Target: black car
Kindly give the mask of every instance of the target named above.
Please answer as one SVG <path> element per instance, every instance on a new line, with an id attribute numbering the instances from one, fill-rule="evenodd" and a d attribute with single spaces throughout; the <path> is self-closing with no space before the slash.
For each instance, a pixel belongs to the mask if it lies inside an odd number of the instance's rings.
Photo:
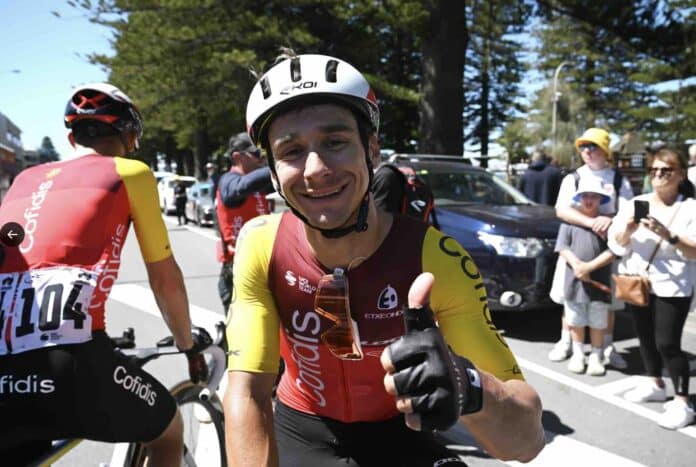
<path id="1" fill-rule="evenodd" d="M 396 154 L 390 158 L 393 164 L 410 166 L 432 189 L 435 199 L 435 211 L 440 230 L 456 239 L 472 256 L 483 275 L 491 310 L 523 310 L 554 305 L 549 296 L 557 254 L 553 251 L 560 223 L 552 207 L 536 204 L 502 179 L 481 168 L 473 166 L 464 159 L 444 156 L 424 156 Z"/>
<path id="2" fill-rule="evenodd" d="M 186 218 L 193 221 L 199 226 L 206 225 L 214 225 L 215 219 L 215 206 L 211 195 L 212 191 L 212 182 L 197 182 L 188 189 L 188 197 L 185 209 Z"/>

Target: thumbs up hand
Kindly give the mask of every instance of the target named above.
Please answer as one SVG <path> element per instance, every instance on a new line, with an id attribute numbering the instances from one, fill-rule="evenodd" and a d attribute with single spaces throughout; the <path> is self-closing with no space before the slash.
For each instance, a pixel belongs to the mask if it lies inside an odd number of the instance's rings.
<path id="1" fill-rule="evenodd" d="M 470 361 L 453 353 L 449 348 L 436 324 L 428 304 L 430 295 L 434 282 L 434 276 L 429 273 L 422 273 L 414 281 L 408 293 L 408 308 L 404 308 L 404 315 L 406 334 L 385 349 L 381 356 L 381 363 L 386 372 L 384 383 L 387 392 L 396 396 L 396 408 L 405 414 L 406 425 L 415 430 L 445 430 L 452 426 L 461 415 L 479 411 L 482 406 L 482 389 L 478 372 Z"/>

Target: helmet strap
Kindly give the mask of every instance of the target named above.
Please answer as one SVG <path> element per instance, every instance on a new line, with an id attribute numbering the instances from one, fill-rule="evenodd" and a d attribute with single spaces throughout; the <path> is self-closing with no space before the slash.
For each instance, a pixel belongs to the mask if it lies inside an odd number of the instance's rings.
<path id="1" fill-rule="evenodd" d="M 363 232 L 367 230 L 368 226 L 367 219 L 369 211 L 369 197 L 374 179 L 373 166 L 370 153 L 369 142 L 370 135 L 368 126 L 363 127 L 358 123 L 362 142 L 365 152 L 365 158 L 368 174 L 368 184 L 367 189 L 358 209 L 358 216 L 355 224 L 345 227 L 333 229 L 323 229 L 310 224 L 307 218 L 291 205 L 283 193 L 279 183 L 277 181 L 277 175 L 272 151 L 267 141 L 262 139 L 262 145 L 266 151 L 269 167 L 273 175 L 274 185 L 278 194 L 285 200 L 288 207 L 294 215 L 307 225 L 312 228 L 319 231 L 325 238 L 339 238 L 347 235 L 353 232 Z M 354 114 L 357 122 L 363 121 L 359 115 Z"/>

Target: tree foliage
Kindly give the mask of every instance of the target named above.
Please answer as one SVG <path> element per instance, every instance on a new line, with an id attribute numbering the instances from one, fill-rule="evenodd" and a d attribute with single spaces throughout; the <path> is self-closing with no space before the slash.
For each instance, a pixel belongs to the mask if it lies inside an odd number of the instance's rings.
<path id="1" fill-rule="evenodd" d="M 464 118 L 466 129 L 465 139 L 472 144 L 478 145 L 481 155 L 488 155 L 490 135 L 494 132 L 501 132 L 509 119 L 521 109 L 518 100 L 524 68 L 519 56 L 522 50 L 519 43 L 512 39 L 511 35 L 521 33 L 529 15 L 529 7 L 523 3 L 511 0 L 473 0 L 469 9 L 470 35 L 466 56 L 467 60 L 464 85 L 466 90 L 466 105 L 464 109 Z"/>
<path id="2" fill-rule="evenodd" d="M 638 130 L 653 138 L 676 142 L 693 135 L 696 118 L 694 82 L 685 80 L 696 75 L 696 0 L 620 0 L 598 3 L 591 0 L 390 0 L 292 0 L 259 2 L 250 0 L 72 0 L 68 2 L 113 32 L 111 55 L 93 54 L 89 59 L 108 70 L 110 80 L 134 98 L 143 112 L 146 130 L 141 155 L 152 163 L 159 152 L 178 162 L 179 170 L 201 175 L 205 161 L 224 152 L 228 137 L 244 128 L 247 96 L 256 79 L 249 70 L 261 73 L 268 68 L 283 45 L 299 52 L 338 55 L 364 72 L 378 96 L 382 117 L 380 137 L 383 147 L 397 150 L 460 154 L 465 143 L 488 153 L 491 138 L 502 135 L 500 142 L 516 156 L 526 143 L 551 145 L 552 82 L 554 71 L 562 61 L 570 62 L 560 77 L 556 137 L 559 156 L 572 151 L 569 141 L 589 125 L 605 126 L 615 133 Z M 532 72 L 548 82 L 525 111 L 521 98 L 522 55 L 529 52 L 531 41 L 518 39 L 533 31 L 539 46 Z M 656 83 L 671 79 L 678 80 L 675 88 L 655 87 Z"/>
<path id="3" fill-rule="evenodd" d="M 430 2 L 399 0 L 341 2 L 333 0 L 292 0 L 283 2 L 167 0 L 83 0 L 76 3 L 94 20 L 112 29 L 114 55 L 92 55 L 90 60 L 107 68 L 114 84 L 123 86 L 141 106 L 147 125 L 147 134 L 154 144 L 143 144 L 145 148 L 162 147 L 162 142 L 172 137 L 179 149 L 195 147 L 197 167 L 200 171 L 208 155 L 215 150 L 222 151 L 228 136 L 244 128 L 246 99 L 255 80 L 248 70 L 265 71 L 279 52 L 279 46 L 291 47 L 299 53 L 334 54 L 354 64 L 364 71 L 377 93 L 383 113 L 382 125 L 383 145 L 401 150 L 413 149 L 418 143 L 417 130 L 422 81 L 420 44 L 432 29 L 430 7 L 442 12 L 442 20 L 437 23 L 437 28 L 449 22 L 447 8 L 462 4 L 457 0 L 434 0 Z M 461 106 L 437 112 L 447 123 L 437 126 L 461 133 L 461 118 L 451 118 L 461 112 Z M 437 80 L 448 74 L 439 72 L 440 65 L 435 69 L 431 79 Z M 455 72 L 456 87 L 461 90 L 461 74 Z M 446 56 L 446 50 L 438 50 L 435 56 Z"/>
<path id="4" fill-rule="evenodd" d="M 541 89 L 533 106 L 541 111 L 531 116 L 537 123 L 539 141 L 549 140 L 543 136 L 551 133 L 545 122 L 551 122 L 552 84 L 554 72 L 562 62 L 566 62 L 557 82 L 563 94 L 558 103 L 557 156 L 572 165 L 574 154 L 572 142 L 584 129 L 593 126 L 603 127 L 618 135 L 633 132 L 640 133 L 646 141 L 658 139 L 678 144 L 695 131 L 693 110 L 696 105 L 695 84 L 680 84 L 694 72 L 691 64 L 682 63 L 681 59 L 691 60 L 691 50 L 696 44 L 692 41 L 678 58 L 673 55 L 675 41 L 689 41 L 693 34 L 693 21 L 696 17 L 696 1 L 668 1 L 622 0 L 600 3 L 576 0 L 572 1 L 538 1 L 539 11 L 545 21 L 536 33 L 540 46 L 535 67 L 549 79 L 549 84 Z M 675 78 L 680 85 L 675 91 L 662 87 L 659 83 Z M 666 34 L 663 43 L 659 34 Z"/>

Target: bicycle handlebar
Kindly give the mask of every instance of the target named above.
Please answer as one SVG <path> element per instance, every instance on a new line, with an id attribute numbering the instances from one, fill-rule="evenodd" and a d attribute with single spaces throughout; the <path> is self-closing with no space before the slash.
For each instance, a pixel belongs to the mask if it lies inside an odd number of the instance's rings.
<path id="1" fill-rule="evenodd" d="M 174 344 L 173 336 L 165 337 L 158 342 L 156 347 L 146 348 L 135 348 L 135 337 L 133 328 L 128 328 L 121 337 L 112 338 L 115 347 L 119 348 L 123 353 L 133 358 L 139 366 L 143 366 L 148 362 L 165 355 L 184 354 Z M 216 337 L 212 344 L 201 351 L 212 359 L 209 364 L 210 376 L 205 387 L 199 394 L 200 400 L 208 400 L 211 393 L 216 391 L 224 374 L 226 353 L 222 346 L 224 345 L 224 323 L 220 322 L 216 324 Z"/>

